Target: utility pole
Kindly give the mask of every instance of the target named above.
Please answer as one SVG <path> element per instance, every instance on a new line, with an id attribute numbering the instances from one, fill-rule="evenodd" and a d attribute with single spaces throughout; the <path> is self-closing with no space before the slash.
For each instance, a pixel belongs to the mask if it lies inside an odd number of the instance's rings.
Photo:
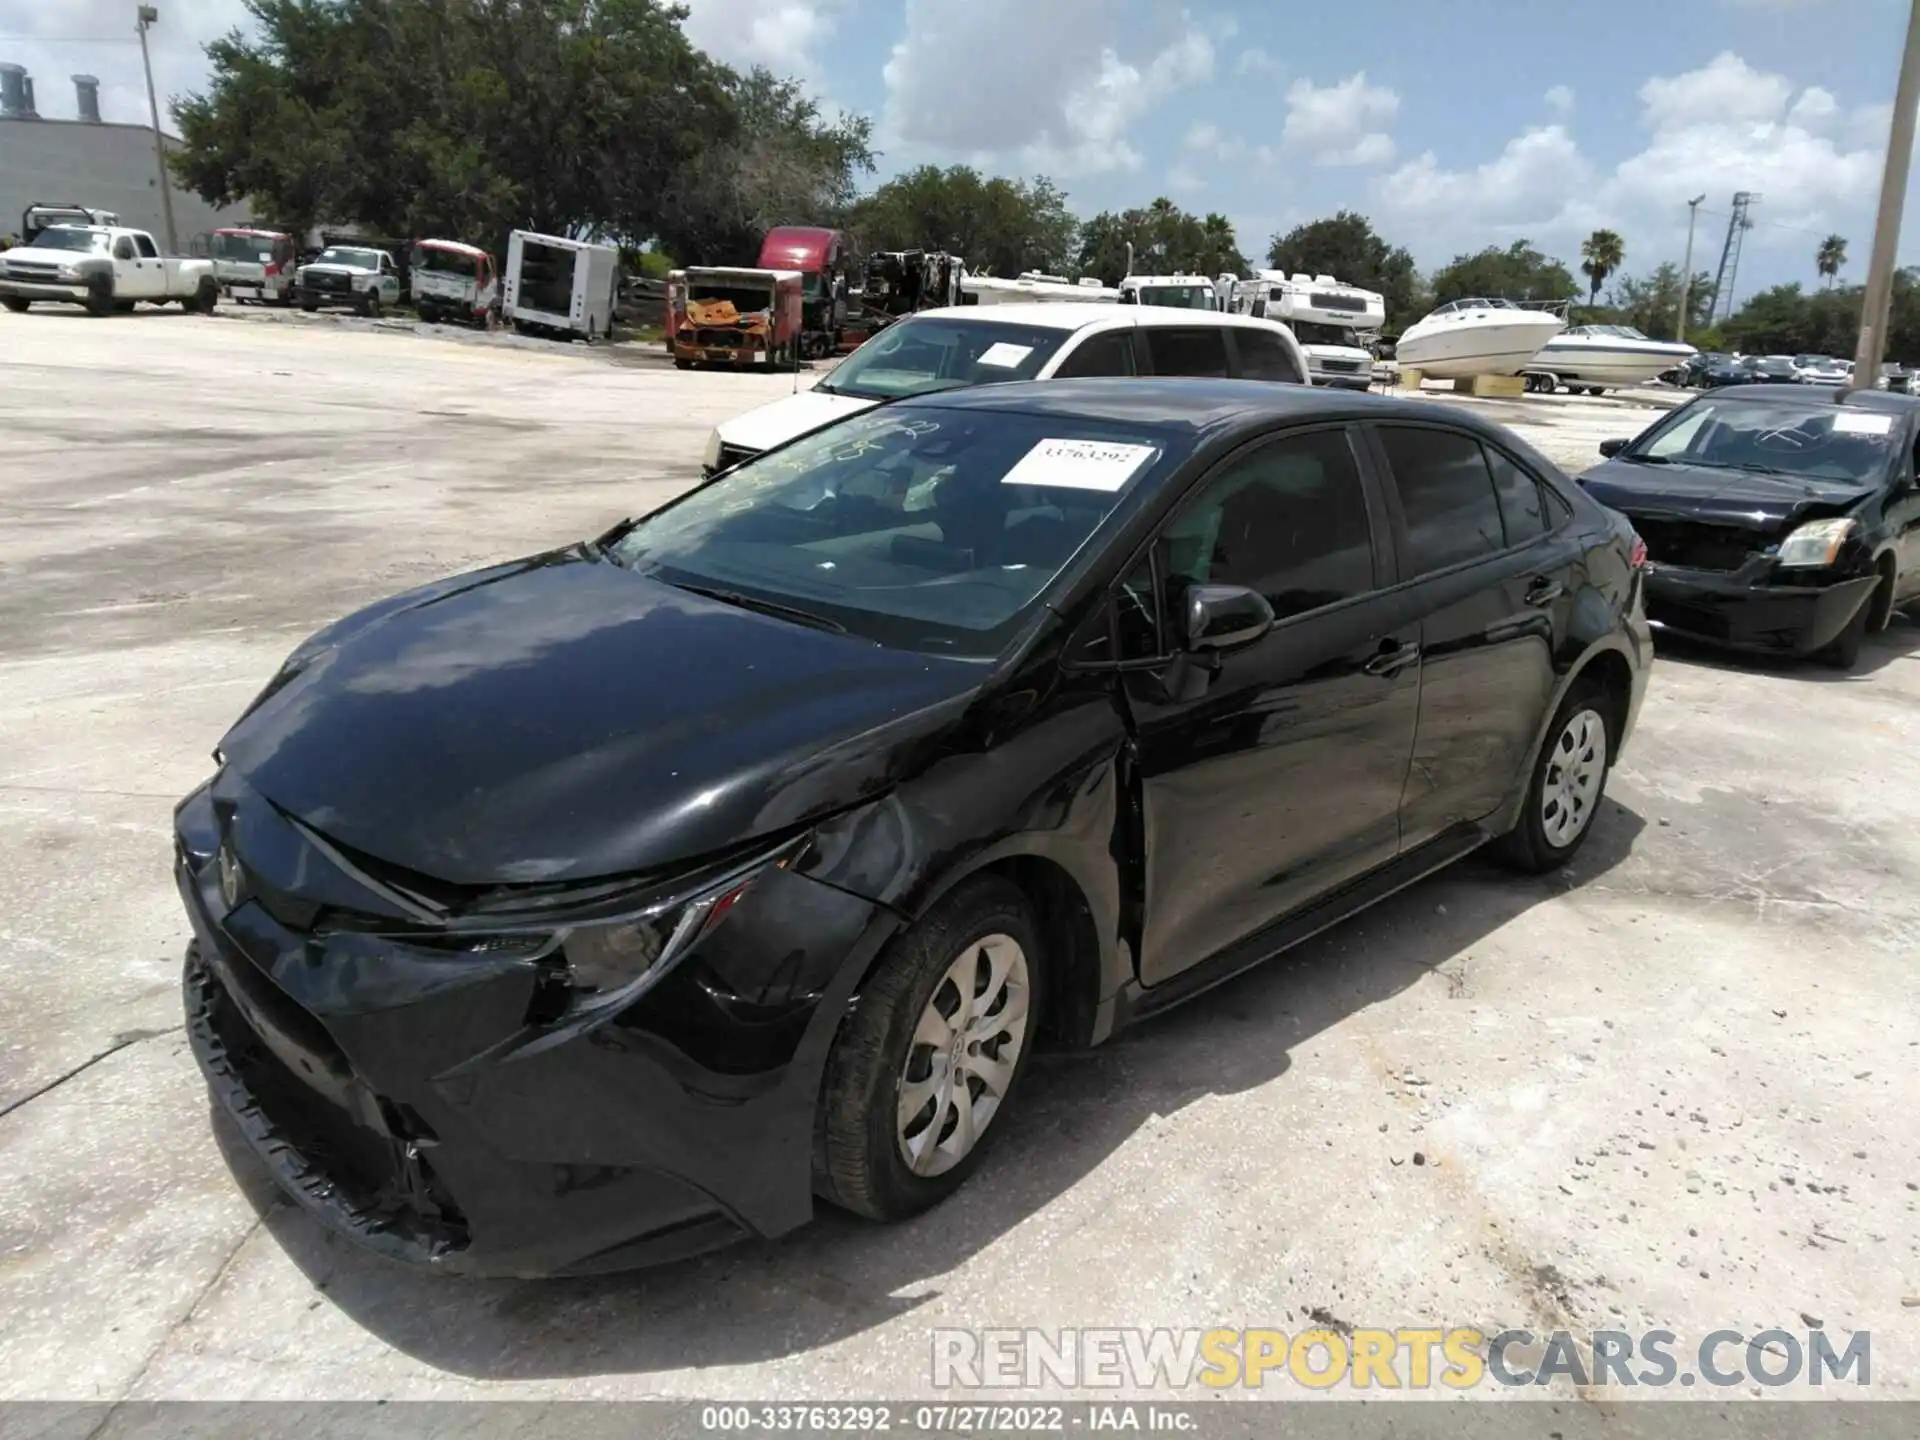
<path id="1" fill-rule="evenodd" d="M 1689 200 L 1689 222 L 1679 297 L 1679 310 L 1676 328 L 1676 341 L 1684 341 L 1688 310 L 1689 291 L 1691 278 L 1691 258 L 1698 205 L 1706 198 L 1704 193 Z"/>
<path id="2" fill-rule="evenodd" d="M 1915 135 L 1916 107 L 1920 105 L 1920 0 L 1913 0 L 1894 104 L 1873 245 L 1865 288 L 1853 379 L 1849 389 L 1875 388 L 1884 355 L 1899 231 Z"/>
<path id="3" fill-rule="evenodd" d="M 162 202 L 168 254 L 178 254 L 179 250 L 172 204 L 168 170 L 147 41 L 147 31 L 160 18 L 154 6 L 142 4 L 137 7 L 137 29 L 140 39 L 155 144 L 159 186 Z"/>

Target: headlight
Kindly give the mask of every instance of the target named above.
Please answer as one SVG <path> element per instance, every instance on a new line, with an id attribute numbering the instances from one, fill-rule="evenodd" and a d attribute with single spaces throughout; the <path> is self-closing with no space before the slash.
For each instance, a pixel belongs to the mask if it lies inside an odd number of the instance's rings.
<path id="1" fill-rule="evenodd" d="M 1842 517 L 1808 522 L 1795 529 L 1779 546 L 1775 562 L 1783 568 L 1815 568 L 1829 566 L 1835 562 L 1843 546 L 1859 530 L 1855 519 Z"/>
<path id="2" fill-rule="evenodd" d="M 719 430 L 716 426 L 710 433 L 702 454 L 702 466 L 709 471 L 717 468 L 722 444 Z"/>
<path id="3" fill-rule="evenodd" d="M 711 931 L 767 870 L 787 867 L 803 851 L 804 841 L 788 843 L 731 871 L 690 896 L 675 897 L 635 916 L 577 926 L 564 933 L 560 949 L 571 1014 L 596 1013 L 626 1005 L 660 976 L 700 938 Z"/>

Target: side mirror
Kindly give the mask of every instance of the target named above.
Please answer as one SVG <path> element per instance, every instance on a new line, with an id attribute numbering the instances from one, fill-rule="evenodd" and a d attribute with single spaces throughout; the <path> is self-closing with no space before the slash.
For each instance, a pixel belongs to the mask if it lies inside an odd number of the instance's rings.
<path id="1" fill-rule="evenodd" d="M 1613 438 L 1602 441 L 1599 446 L 1599 454 L 1603 457 L 1610 458 L 1622 452 L 1632 443 L 1630 439 L 1622 438 Z"/>
<path id="2" fill-rule="evenodd" d="M 1196 652 L 1222 652 L 1250 644 L 1264 636 L 1275 624 L 1274 612 L 1264 597 L 1246 587 L 1231 585 L 1198 584 L 1189 587 L 1182 598 L 1185 615 L 1184 648 Z"/>

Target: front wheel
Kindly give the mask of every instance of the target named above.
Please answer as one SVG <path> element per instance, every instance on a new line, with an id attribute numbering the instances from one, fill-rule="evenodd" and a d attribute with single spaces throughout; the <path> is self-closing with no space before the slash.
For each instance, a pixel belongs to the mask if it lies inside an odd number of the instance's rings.
<path id="1" fill-rule="evenodd" d="M 1544 873 L 1565 864 L 1584 842 L 1602 797 L 1611 760 L 1608 716 L 1612 711 L 1605 688 L 1590 681 L 1577 682 L 1551 721 L 1545 745 L 1535 761 L 1520 819 L 1513 830 L 1496 842 L 1496 854 L 1510 866 L 1531 873 Z"/>
<path id="2" fill-rule="evenodd" d="M 26 313 L 30 307 L 31 301 L 22 297 L 14 296 L 0 297 L 0 303 L 10 312 L 17 314 Z"/>
<path id="3" fill-rule="evenodd" d="M 899 1220 L 933 1206 L 955 1191 L 977 1166 L 994 1123 L 1018 1086 L 1039 1022 L 1045 958 L 1030 908 L 1021 892 L 1007 880 L 985 875 L 963 883 L 893 944 L 843 1023 L 830 1054 L 820 1104 L 816 1174 L 822 1195 L 849 1210 L 882 1221 Z"/>
<path id="4" fill-rule="evenodd" d="M 87 297 L 85 304 L 87 310 L 92 316 L 103 317 L 115 312 L 115 302 L 112 277 L 96 274 L 87 280 Z"/>
<path id="5" fill-rule="evenodd" d="M 370 290 L 364 295 L 361 306 L 361 313 L 368 318 L 378 318 L 381 313 L 381 302 L 377 293 Z"/>

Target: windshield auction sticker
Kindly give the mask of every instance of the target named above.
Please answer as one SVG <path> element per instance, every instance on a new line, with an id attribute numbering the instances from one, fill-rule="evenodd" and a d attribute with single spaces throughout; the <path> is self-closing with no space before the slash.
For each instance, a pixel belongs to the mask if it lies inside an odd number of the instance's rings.
<path id="1" fill-rule="evenodd" d="M 1156 446 L 1051 438 L 1038 441 L 1002 479 L 1003 484 L 1043 486 L 1117 492 L 1158 452 Z"/>
<path id="2" fill-rule="evenodd" d="M 1835 413 L 1832 428 L 1835 434 L 1848 434 L 1882 436 L 1891 433 L 1893 417 L 1887 414 L 1867 413 L 1840 410 Z"/>

